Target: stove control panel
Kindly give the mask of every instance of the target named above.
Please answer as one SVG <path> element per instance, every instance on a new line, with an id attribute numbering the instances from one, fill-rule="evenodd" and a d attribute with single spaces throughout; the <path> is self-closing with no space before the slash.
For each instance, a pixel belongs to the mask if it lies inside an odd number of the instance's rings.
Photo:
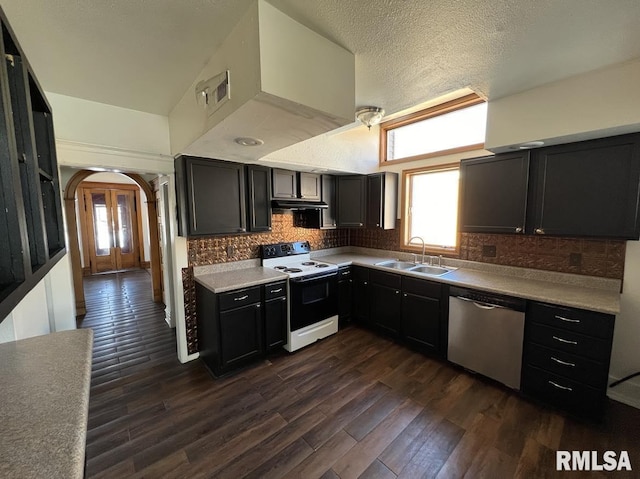
<path id="1" fill-rule="evenodd" d="M 266 259 L 282 257 L 295 255 L 309 253 L 311 250 L 309 242 L 305 241 L 298 241 L 300 242 L 281 243 L 266 245 L 261 245 L 261 258 Z"/>

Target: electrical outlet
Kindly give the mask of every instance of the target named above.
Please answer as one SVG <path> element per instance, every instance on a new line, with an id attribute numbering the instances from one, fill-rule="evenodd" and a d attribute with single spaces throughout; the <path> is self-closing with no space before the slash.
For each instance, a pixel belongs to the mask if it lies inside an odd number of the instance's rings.
<path id="1" fill-rule="evenodd" d="M 494 245 L 484 245 L 482 248 L 482 256 L 485 257 L 496 257 L 496 246 Z"/>
<path id="2" fill-rule="evenodd" d="M 226 252 L 228 257 L 231 257 L 235 255 L 236 249 L 235 245 L 229 244 L 226 248 Z"/>

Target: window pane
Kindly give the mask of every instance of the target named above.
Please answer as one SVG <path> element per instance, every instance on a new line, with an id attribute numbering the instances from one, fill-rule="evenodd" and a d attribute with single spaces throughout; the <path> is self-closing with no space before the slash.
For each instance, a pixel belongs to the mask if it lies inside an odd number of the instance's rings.
<path id="1" fill-rule="evenodd" d="M 387 131 L 387 161 L 422 155 L 455 148 L 484 143 L 486 127 L 486 116 L 487 104 L 483 102 L 478 104 L 396 128 Z"/>
<path id="2" fill-rule="evenodd" d="M 117 194 L 117 211 L 119 228 L 118 235 L 118 245 L 121 249 L 121 252 L 127 254 L 132 252 L 132 227 L 130 207 L 128 199 L 129 195 L 127 194 Z"/>
<path id="3" fill-rule="evenodd" d="M 422 237 L 427 245 L 442 247 L 455 247 L 457 242 L 458 181 L 459 177 L 459 170 L 447 170 L 415 174 L 410 177 L 411 185 L 409 238 L 415 236 Z M 415 241 L 411 244 L 421 244 Z"/>
<path id="4" fill-rule="evenodd" d="M 95 248 L 96 256 L 107 256 L 110 254 L 111 242 L 111 231 L 109 223 L 107 207 L 106 201 L 106 197 L 104 193 L 91 193 L 93 207 L 94 223 Z"/>

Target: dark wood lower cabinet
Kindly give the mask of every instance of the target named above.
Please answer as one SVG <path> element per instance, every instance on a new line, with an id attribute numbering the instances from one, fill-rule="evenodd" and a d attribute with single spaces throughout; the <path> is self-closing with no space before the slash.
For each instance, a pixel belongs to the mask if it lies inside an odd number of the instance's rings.
<path id="1" fill-rule="evenodd" d="M 521 389 L 523 393 L 535 399 L 567 411 L 572 414 L 593 419 L 599 419 L 604 411 L 615 316 L 535 302 L 529 302 L 526 315 Z"/>
<path id="2" fill-rule="evenodd" d="M 358 266 L 352 266 L 352 273 L 353 281 L 352 285 L 353 289 L 352 316 L 357 323 L 362 326 L 369 326 L 370 320 L 370 300 L 369 269 Z"/>
<path id="3" fill-rule="evenodd" d="M 402 296 L 402 312 L 401 316 L 402 320 L 401 325 L 403 338 L 406 342 L 419 349 L 427 352 L 440 353 L 441 348 L 440 341 L 441 328 L 440 307 L 440 303 L 439 299 L 426 297 L 404 292 Z"/>
<path id="4" fill-rule="evenodd" d="M 340 267 L 338 274 L 338 311 L 340 328 L 348 325 L 351 321 L 353 290 L 353 281 L 351 276 L 352 274 L 350 267 Z"/>
<path id="5" fill-rule="evenodd" d="M 247 365 L 282 347 L 286 342 L 287 312 L 287 287 L 286 281 L 215 294 L 204 286 L 196 282 L 196 307 L 198 323 L 198 340 L 200 356 L 214 376 L 223 376 Z"/>
<path id="6" fill-rule="evenodd" d="M 265 318 L 265 343 L 266 351 L 269 352 L 279 349 L 286 344 L 287 314 L 287 296 L 279 296 L 281 297 L 265 301 L 265 306 L 264 310 Z"/>
<path id="7" fill-rule="evenodd" d="M 401 311 L 401 290 L 400 292 L 401 279 L 400 275 L 373 270 L 370 272 L 371 286 L 370 290 L 371 294 L 370 298 L 371 304 L 371 325 L 380 332 L 394 338 L 398 338 L 400 333 Z"/>

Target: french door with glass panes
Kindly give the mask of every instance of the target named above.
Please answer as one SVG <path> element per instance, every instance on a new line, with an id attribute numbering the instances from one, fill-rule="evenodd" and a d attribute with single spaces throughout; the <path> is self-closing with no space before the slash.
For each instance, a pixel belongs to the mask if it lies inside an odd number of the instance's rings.
<path id="1" fill-rule="evenodd" d="M 135 190 L 95 188 L 84 188 L 84 199 L 86 215 L 87 235 L 91 274 L 140 267 L 140 257 Z"/>

